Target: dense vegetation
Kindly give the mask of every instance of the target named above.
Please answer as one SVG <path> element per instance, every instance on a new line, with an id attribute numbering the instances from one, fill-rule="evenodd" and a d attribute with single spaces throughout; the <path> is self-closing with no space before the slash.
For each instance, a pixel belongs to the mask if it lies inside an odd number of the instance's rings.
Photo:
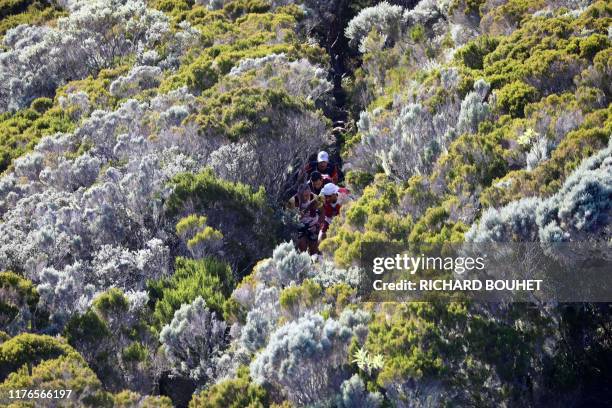
<path id="1" fill-rule="evenodd" d="M 389 242 L 416 250 L 449 242 L 610 242 L 612 215 L 612 7 L 605 0 L 423 0 L 419 1 L 263 0 L 0 0 L 0 405 L 31 406 L 32 401 L 9 400 L 9 389 L 73 389 L 66 406 L 172 407 L 262 407 L 321 406 L 344 407 L 483 406 L 603 406 L 611 400 L 612 314 L 609 304 L 368 303 L 359 297 L 359 255 L 363 242 Z M 340 159 L 353 197 L 332 224 L 317 261 L 291 245 L 292 219 L 282 208 L 294 186 L 296 172 L 322 147 Z"/>

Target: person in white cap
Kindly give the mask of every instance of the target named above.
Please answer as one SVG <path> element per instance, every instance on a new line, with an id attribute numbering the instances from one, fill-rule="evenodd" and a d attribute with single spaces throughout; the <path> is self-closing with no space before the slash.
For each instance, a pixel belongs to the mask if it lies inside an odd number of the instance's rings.
<path id="1" fill-rule="evenodd" d="M 321 195 L 324 201 L 321 209 L 320 220 L 320 227 L 318 241 L 320 242 L 325 239 L 327 230 L 332 221 L 340 212 L 341 205 L 338 201 L 338 195 L 340 188 L 336 185 L 332 183 L 327 183 L 321 191 Z"/>
<path id="2" fill-rule="evenodd" d="M 326 151 L 320 151 L 317 156 L 317 161 L 308 163 L 305 170 L 309 178 L 314 171 L 318 171 L 323 177 L 328 177 L 334 183 L 338 183 L 339 177 L 339 173 L 337 168 L 334 164 L 330 162 L 329 155 Z"/>

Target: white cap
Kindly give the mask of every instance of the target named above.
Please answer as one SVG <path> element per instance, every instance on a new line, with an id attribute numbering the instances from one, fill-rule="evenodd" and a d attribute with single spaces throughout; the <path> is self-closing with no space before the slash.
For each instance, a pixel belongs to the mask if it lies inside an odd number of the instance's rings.
<path id="1" fill-rule="evenodd" d="M 339 187 L 336 185 L 332 183 L 327 183 L 329 184 L 325 184 L 321 191 L 321 194 L 325 196 L 329 196 L 335 194 L 337 194 L 339 190 Z"/>
<path id="2" fill-rule="evenodd" d="M 325 151 L 320 151 L 318 154 L 317 158 L 317 162 L 328 162 L 329 160 L 329 154 Z"/>

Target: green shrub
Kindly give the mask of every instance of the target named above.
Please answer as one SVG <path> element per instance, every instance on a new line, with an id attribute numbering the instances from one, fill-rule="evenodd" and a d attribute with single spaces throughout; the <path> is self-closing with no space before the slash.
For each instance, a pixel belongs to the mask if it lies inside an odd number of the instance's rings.
<path id="1" fill-rule="evenodd" d="M 175 273 L 170 277 L 155 281 L 149 281 L 148 288 L 151 299 L 155 303 L 153 315 L 158 328 L 170 322 L 174 316 L 175 312 L 184 304 L 191 304 L 199 295 L 204 299 L 208 308 L 216 312 L 218 316 L 222 316 L 224 303 L 233 290 L 234 282 L 230 267 L 226 263 L 210 258 L 197 260 L 182 258 L 176 258 Z"/>
<path id="2" fill-rule="evenodd" d="M 237 378 L 224 380 L 197 394 L 194 394 L 189 405 L 190 408 L 260 408 L 271 406 L 268 395 L 264 388 L 251 382 L 249 376 L 249 372 L 248 367 L 240 367 Z"/>
<path id="3" fill-rule="evenodd" d="M 498 107 L 500 107 L 503 113 L 507 113 L 514 117 L 524 117 L 524 108 L 527 103 L 535 101 L 539 91 L 532 86 L 520 81 L 516 81 L 502 87 L 497 93 L 497 101 Z"/>
<path id="4" fill-rule="evenodd" d="M 180 174 L 170 182 L 173 192 L 166 202 L 167 214 L 178 219 L 194 213 L 207 217 L 207 225 L 223 234 L 223 249 L 227 258 L 240 270 L 246 270 L 251 268 L 257 260 L 262 258 L 271 251 L 278 239 L 280 223 L 267 201 L 265 191 L 262 187 L 257 191 L 246 185 L 239 183 L 234 183 L 218 178 L 211 170 L 207 169 L 198 174 Z"/>
<path id="5" fill-rule="evenodd" d="M 148 350 L 145 346 L 138 342 L 135 342 L 124 348 L 122 352 L 123 360 L 129 362 L 141 362 L 145 361 L 148 355 Z"/>
<path id="6" fill-rule="evenodd" d="M 46 98 L 42 97 L 44 98 L 38 98 L 33 101 L 32 102 L 30 107 L 34 110 L 41 114 L 42 114 L 48 110 L 53 106 L 53 102 L 50 98 Z"/>
<path id="7" fill-rule="evenodd" d="M 62 356 L 57 358 L 44 361 L 32 368 L 30 372 L 24 369 L 12 373 L 0 386 L 0 404 L 8 404 L 12 407 L 33 407 L 32 400 L 24 400 L 19 403 L 15 404 L 15 400 L 8 400 L 9 390 L 25 389 L 32 390 L 71 390 L 70 398 L 62 400 L 62 406 L 76 406 L 113 408 L 112 396 L 105 391 L 99 380 L 83 361 L 66 356 Z"/>
<path id="8" fill-rule="evenodd" d="M 44 98 L 34 101 L 36 107 L 40 109 L 45 109 L 44 114 L 34 109 L 27 109 L 11 113 L 0 114 L 0 134 L 3 136 L 0 139 L 0 174 L 4 171 L 11 165 L 13 160 L 18 157 L 31 150 L 40 139 L 41 137 L 59 132 L 69 132 L 74 130 L 74 124 L 65 112 L 56 107 L 48 109 L 48 100 Z"/>
<path id="9" fill-rule="evenodd" d="M 10 272 L 2 272 L 0 275 L 0 326 L 4 327 L 8 327 L 9 323 L 14 319 L 22 308 L 28 308 L 31 314 L 35 313 L 39 299 L 39 295 L 33 283 L 17 274 Z"/>
<path id="10" fill-rule="evenodd" d="M 155 396 L 151 395 L 145 396 L 140 395 L 132 391 L 126 390 L 113 396 L 113 408 L 132 408 L 136 407 L 151 408 L 173 408 L 172 400 L 166 396 Z"/>
<path id="11" fill-rule="evenodd" d="M 3 381 L 10 373 L 14 372 L 26 364 L 30 366 L 34 366 L 45 360 L 55 359 L 62 356 L 65 356 L 80 362 L 83 361 L 79 354 L 70 346 L 62 340 L 45 335 L 39 335 L 27 333 L 23 333 L 6 341 L 0 345 L 0 381 Z"/>
<path id="12" fill-rule="evenodd" d="M 304 311 L 312 308 L 321 302 L 322 288 L 321 286 L 312 280 L 306 279 L 300 286 L 290 286 L 282 290 L 279 296 L 279 302 L 282 310 L 292 316 L 300 316 Z"/>
<path id="13" fill-rule="evenodd" d="M 97 314 L 93 310 L 89 309 L 83 315 L 76 315 L 71 318 L 64 329 L 64 334 L 70 344 L 76 345 L 80 343 L 96 343 L 104 341 L 112 334 L 104 320 Z"/>
<path id="14" fill-rule="evenodd" d="M 44 23 L 66 15 L 66 12 L 53 2 L 42 0 L 0 0 L 0 40 L 8 30 L 22 24 L 39 25 Z"/>
<path id="15" fill-rule="evenodd" d="M 128 300 L 120 289 L 116 288 L 111 288 L 97 297 L 92 304 L 93 308 L 103 316 L 109 316 L 128 312 L 129 307 Z"/>
<path id="16" fill-rule="evenodd" d="M 579 47 L 580 49 L 580 58 L 593 59 L 596 54 L 600 51 L 606 48 L 610 47 L 610 40 L 607 36 L 600 34 L 593 34 L 588 37 L 581 39 Z"/>
<path id="17" fill-rule="evenodd" d="M 493 51 L 499 43 L 499 39 L 485 35 L 478 37 L 474 40 L 471 41 L 457 51 L 454 56 L 455 60 L 461 63 L 465 66 L 472 69 L 483 69 L 483 63 L 484 57 Z"/>
<path id="18" fill-rule="evenodd" d="M 523 197 L 534 196 L 548 197 L 556 192 L 561 186 L 566 177 L 578 166 L 580 162 L 597 151 L 607 146 L 612 130 L 612 107 L 595 111 L 587 115 L 581 127 L 568 133 L 551 154 L 550 159 L 543 162 L 532 171 L 520 170 L 515 170 L 504 174 L 495 185 L 490 186 L 483 191 L 480 200 L 481 204 L 486 207 L 493 206 L 500 207 Z"/>

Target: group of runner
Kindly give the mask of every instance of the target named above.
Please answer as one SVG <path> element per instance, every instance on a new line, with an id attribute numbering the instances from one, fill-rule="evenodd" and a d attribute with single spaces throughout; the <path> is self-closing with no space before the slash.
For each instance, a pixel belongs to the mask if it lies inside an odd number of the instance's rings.
<path id="1" fill-rule="evenodd" d="M 337 185 L 341 174 L 335 164 L 331 163 L 327 152 L 322 151 L 317 154 L 317 160 L 307 164 L 303 172 L 307 181 L 303 182 L 298 186 L 296 194 L 289 199 L 288 208 L 297 210 L 300 224 L 296 244 L 299 251 L 307 251 L 312 255 L 319 253 L 319 243 L 326 238 L 326 233 L 333 218 L 340 214 L 341 203 L 339 197 L 348 195 L 348 190 Z"/>

